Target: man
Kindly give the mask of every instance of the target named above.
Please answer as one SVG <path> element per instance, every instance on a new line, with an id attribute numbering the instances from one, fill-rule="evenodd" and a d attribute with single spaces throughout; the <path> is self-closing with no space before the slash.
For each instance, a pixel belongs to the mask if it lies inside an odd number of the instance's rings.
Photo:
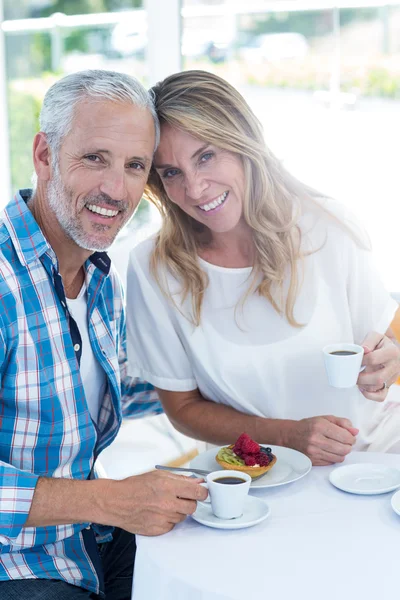
<path id="1" fill-rule="evenodd" d="M 134 212 L 142 195 L 158 138 L 158 124 L 150 98 L 142 86 L 129 76 L 105 71 L 85 71 L 66 77 L 51 87 L 45 98 L 40 120 L 41 128 L 33 142 L 33 157 L 37 181 L 35 190 L 21 190 L 2 213 L 0 224 L 0 356 L 1 391 L 0 418 L 0 599 L 26 598 L 67 599 L 98 597 L 116 600 L 130 599 L 135 533 L 154 535 L 164 533 L 195 510 L 197 501 L 208 494 L 198 481 L 167 473 L 154 472 L 117 481 L 93 478 L 93 466 L 98 454 L 116 438 L 123 412 L 134 415 L 155 414 L 162 410 L 150 386 L 126 377 L 124 312 L 120 284 L 105 251 Z"/>

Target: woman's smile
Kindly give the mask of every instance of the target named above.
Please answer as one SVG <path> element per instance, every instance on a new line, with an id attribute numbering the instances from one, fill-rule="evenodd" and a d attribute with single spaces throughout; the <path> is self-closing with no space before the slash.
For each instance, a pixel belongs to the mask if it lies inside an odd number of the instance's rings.
<path id="1" fill-rule="evenodd" d="M 197 206 L 200 210 L 209 214 L 214 214 L 220 210 L 225 204 L 228 197 L 229 192 L 226 191 L 215 199 L 203 204 Z"/>

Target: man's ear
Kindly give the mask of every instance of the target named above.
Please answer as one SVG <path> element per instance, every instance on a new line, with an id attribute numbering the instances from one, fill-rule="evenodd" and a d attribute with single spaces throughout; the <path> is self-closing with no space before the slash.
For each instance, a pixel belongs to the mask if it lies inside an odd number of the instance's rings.
<path id="1" fill-rule="evenodd" d="M 51 154 L 49 146 L 47 140 L 46 134 L 42 132 L 38 132 L 35 136 L 33 143 L 33 162 L 36 174 L 37 174 L 38 180 L 42 180 L 47 181 L 51 178 Z"/>

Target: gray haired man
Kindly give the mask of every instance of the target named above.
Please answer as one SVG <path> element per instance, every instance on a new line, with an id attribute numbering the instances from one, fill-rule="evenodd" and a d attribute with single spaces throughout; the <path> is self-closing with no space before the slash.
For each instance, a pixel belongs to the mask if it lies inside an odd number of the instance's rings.
<path id="1" fill-rule="evenodd" d="M 196 499 L 204 499 L 208 492 L 196 481 L 166 473 L 154 472 L 117 481 L 95 478 L 93 466 L 99 453 L 115 439 L 123 415 L 137 417 L 163 410 L 151 386 L 127 376 L 126 369 L 124 312 L 121 285 L 105 251 L 132 215 L 142 195 L 159 135 L 158 123 L 150 97 L 137 81 L 126 75 L 103 71 L 84 71 L 64 78 L 51 87 L 45 98 L 41 115 L 41 130 L 34 138 L 33 155 L 36 177 L 35 190 L 20 190 L 0 216 L 0 373 L 1 380 L 0 507 L 0 598 L 4 600 L 17 598 L 71 600 L 77 598 L 101 597 L 110 600 L 129 600 L 135 549 L 134 534 L 157 535 L 168 531 L 196 508 Z"/>

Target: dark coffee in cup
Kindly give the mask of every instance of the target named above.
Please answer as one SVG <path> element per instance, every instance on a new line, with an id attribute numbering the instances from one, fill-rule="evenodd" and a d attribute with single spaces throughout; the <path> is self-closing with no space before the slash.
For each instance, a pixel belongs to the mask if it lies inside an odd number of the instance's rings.
<path id="1" fill-rule="evenodd" d="M 247 481 L 239 477 L 225 476 L 214 479 L 213 481 L 217 483 L 224 484 L 232 485 L 244 483 Z"/>
<path id="2" fill-rule="evenodd" d="M 322 349 L 327 376 L 329 385 L 338 388 L 348 388 L 356 386 L 360 372 L 366 368 L 362 366 L 362 362 L 364 353 L 364 348 L 359 345 L 342 341 L 337 343 L 327 345 Z"/>

